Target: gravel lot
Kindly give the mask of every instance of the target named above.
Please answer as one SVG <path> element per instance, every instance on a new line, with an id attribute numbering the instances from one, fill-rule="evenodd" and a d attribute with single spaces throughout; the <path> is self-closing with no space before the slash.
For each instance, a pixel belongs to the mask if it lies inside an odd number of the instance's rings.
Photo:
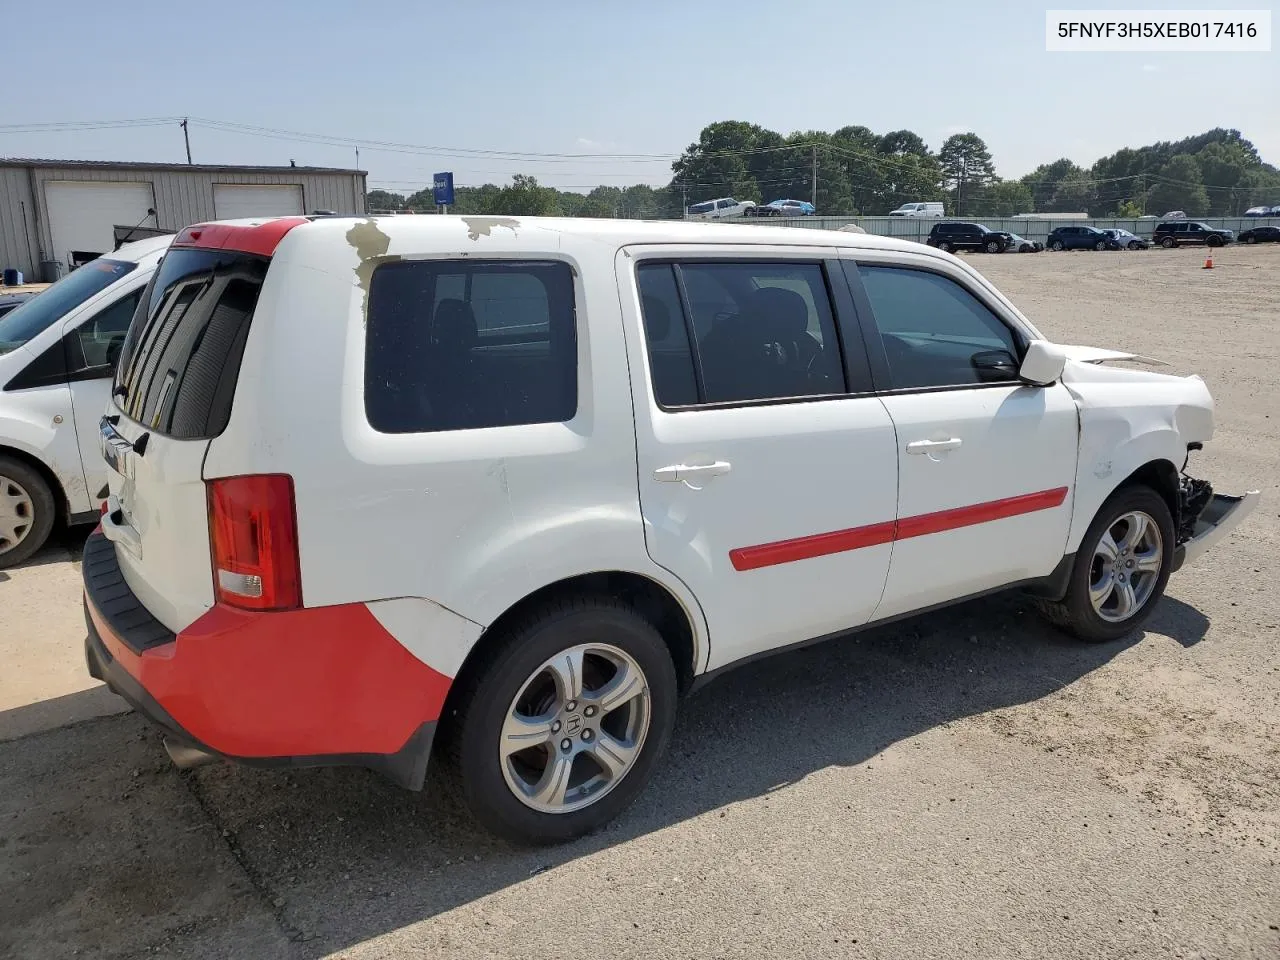
<path id="1" fill-rule="evenodd" d="M 1280 557 L 1280 248 L 1225 248 L 1206 272 L 1199 250 L 983 256 L 971 259 L 1055 340 L 1135 350 L 1204 376 L 1218 401 L 1218 435 L 1192 465 L 1225 492 L 1260 486 L 1265 500 L 1245 527 L 1204 560 L 1178 574 L 1145 635 L 1107 646 L 1080 646 L 1045 628 L 1019 597 L 994 598 L 746 667 L 688 701 L 668 761 L 639 803 L 604 833 L 552 851 L 513 850 L 474 832 L 433 784 L 425 795 L 407 794 L 360 770 L 271 773 L 222 765 L 177 773 L 150 728 L 134 714 L 102 716 L 120 704 L 83 676 L 75 533 L 0 583 L 0 957 L 68 957 L 681 957 L 768 956 L 948 958 L 1280 957 Z"/>

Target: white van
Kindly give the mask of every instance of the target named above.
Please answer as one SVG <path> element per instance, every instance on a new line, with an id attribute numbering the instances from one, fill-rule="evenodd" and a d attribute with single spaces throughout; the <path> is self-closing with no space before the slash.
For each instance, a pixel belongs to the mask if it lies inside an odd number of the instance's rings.
<path id="1" fill-rule="evenodd" d="M 852 233 L 763 226 L 469 216 L 215 222 L 180 232 L 151 284 L 125 342 L 108 411 L 98 424 L 111 492 L 83 558 L 89 669 L 161 726 L 179 764 L 226 756 L 262 765 L 363 764 L 419 789 L 433 755 L 459 778 L 465 803 L 485 826 L 516 841 L 561 841 L 604 824 L 641 793 L 672 736 L 678 697 L 727 668 L 773 652 L 1014 585 L 1039 595 L 1053 621 L 1086 641 L 1116 639 L 1141 624 L 1158 603 L 1170 573 L 1223 537 L 1257 504 L 1256 493 L 1227 497 L 1178 470 L 1213 432 L 1213 403 L 1203 380 L 1098 364 L 1132 354 L 1052 344 L 982 276 L 954 256 L 917 243 Z"/>
<path id="2" fill-rule="evenodd" d="M 20 563 L 41 547 L 56 524 L 92 521 L 106 495 L 107 473 L 98 447 L 97 424 L 108 399 L 116 359 L 140 296 L 172 237 L 163 235 L 130 243 L 77 269 L 0 318 L 0 568 Z"/>
<path id="3" fill-rule="evenodd" d="M 740 202 L 731 197 L 716 199 L 690 205 L 686 213 L 686 219 L 703 220 L 723 219 L 747 216 L 756 209 L 757 205 L 752 201 L 744 201 Z"/>
<path id="4" fill-rule="evenodd" d="M 935 217 L 940 218 L 944 216 L 944 210 L 942 202 L 913 202 L 904 204 L 889 213 L 890 217 Z"/>

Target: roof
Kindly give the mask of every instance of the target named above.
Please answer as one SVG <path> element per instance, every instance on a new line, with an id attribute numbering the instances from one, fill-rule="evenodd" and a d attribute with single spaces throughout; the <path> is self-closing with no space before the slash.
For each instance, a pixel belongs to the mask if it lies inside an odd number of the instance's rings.
<path id="1" fill-rule="evenodd" d="M 367 176 L 367 171 L 354 169 L 305 166 L 280 166 L 164 163 L 133 161 L 66 160 L 31 158 L 0 158 L 0 167 L 37 167 L 54 168 L 191 172 L 218 173 L 271 173 L 349 175 Z"/>
<path id="2" fill-rule="evenodd" d="M 324 216 L 296 229 L 298 235 L 316 235 L 331 230 L 345 235 L 354 224 L 372 222 L 391 240 L 431 249 L 466 249 L 472 244 L 497 248 L 530 248 L 547 242 L 548 234 L 613 244 L 619 247 L 635 244 L 715 243 L 819 247 L 850 246 L 939 256 L 934 248 L 909 240 L 821 229 L 696 220 L 632 220 L 599 218 L 514 217 L 449 215 L 411 216 Z"/>

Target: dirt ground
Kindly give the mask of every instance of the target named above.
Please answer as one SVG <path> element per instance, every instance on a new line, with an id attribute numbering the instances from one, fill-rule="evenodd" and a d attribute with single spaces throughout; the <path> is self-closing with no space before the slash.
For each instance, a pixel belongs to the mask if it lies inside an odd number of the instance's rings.
<path id="1" fill-rule="evenodd" d="M 1073 958 L 1280 958 L 1280 307 L 1280 247 L 1222 249 L 1206 271 L 1201 250 L 986 256 L 971 259 L 1056 341 L 1132 349 L 1204 376 L 1217 400 L 1218 433 L 1192 466 L 1226 492 L 1260 487 L 1265 499 L 1248 524 L 1207 557 L 1176 575 L 1146 634 L 1104 646 L 1079 645 L 1045 627 L 1018 596 L 989 599 L 745 667 L 688 701 L 667 760 L 641 801 L 603 833 L 559 849 L 513 850 L 473 830 L 433 783 L 424 795 L 408 794 L 361 770 L 270 772 L 219 765 L 181 774 L 171 767 L 154 732 L 134 714 L 102 716 L 120 704 L 83 677 L 76 533 L 0 581 L 0 957 L 39 959 L 69 957 L 660 957 Z"/>

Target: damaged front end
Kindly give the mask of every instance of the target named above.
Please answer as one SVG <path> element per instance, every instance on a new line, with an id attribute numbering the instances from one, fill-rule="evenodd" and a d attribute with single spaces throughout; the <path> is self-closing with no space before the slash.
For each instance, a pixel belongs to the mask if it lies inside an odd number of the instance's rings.
<path id="1" fill-rule="evenodd" d="M 1193 561 L 1233 531 L 1256 507 L 1261 493 L 1257 490 L 1250 491 L 1241 496 L 1216 494 L 1209 482 L 1188 476 L 1184 471 L 1179 481 L 1179 504 L 1176 543 L 1172 569 L 1176 571 L 1188 562 Z M 1199 444 L 1192 444 L 1188 452 L 1199 448 Z"/>

